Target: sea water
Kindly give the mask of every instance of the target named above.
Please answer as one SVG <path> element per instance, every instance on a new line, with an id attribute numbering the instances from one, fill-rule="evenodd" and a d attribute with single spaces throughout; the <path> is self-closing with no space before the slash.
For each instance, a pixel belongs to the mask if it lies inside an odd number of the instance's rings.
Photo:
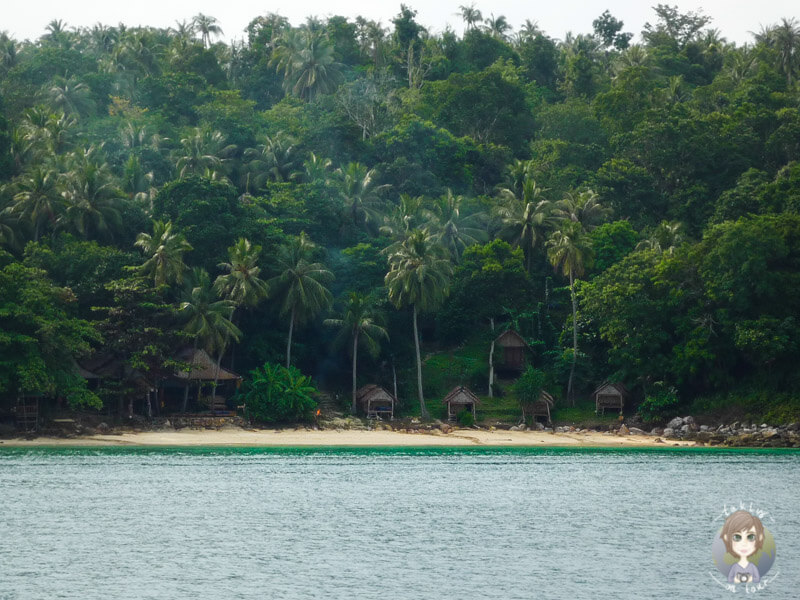
<path id="1" fill-rule="evenodd" d="M 726 590 L 711 558 L 711 543 L 731 507 L 759 510 L 776 541 L 777 556 L 761 590 L 750 589 L 750 597 L 795 600 L 800 596 L 800 454 L 795 451 L 490 449 L 6 449 L 0 451 L 0 599 L 307 599 L 561 599 L 726 598 L 733 594 L 749 595 L 743 586 Z"/>

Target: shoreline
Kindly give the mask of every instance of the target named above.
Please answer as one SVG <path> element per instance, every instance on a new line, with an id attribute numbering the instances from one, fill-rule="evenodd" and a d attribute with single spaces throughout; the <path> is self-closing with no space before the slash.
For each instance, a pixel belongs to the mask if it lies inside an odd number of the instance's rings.
<path id="1" fill-rule="evenodd" d="M 437 430 L 413 433 L 378 430 L 312 430 L 303 428 L 259 430 L 232 428 L 217 430 L 190 429 L 134 432 L 68 437 L 38 437 L 31 439 L 16 438 L 0 440 L 0 448 L 75 447 L 127 447 L 136 448 L 159 447 L 358 447 L 548 447 L 567 448 L 572 447 L 643 448 L 697 447 L 706 445 L 689 440 L 668 439 L 658 442 L 651 436 L 617 434 L 594 432 L 555 433 L 535 431 L 496 431 L 465 429 L 456 429 L 449 433 L 443 433 Z"/>

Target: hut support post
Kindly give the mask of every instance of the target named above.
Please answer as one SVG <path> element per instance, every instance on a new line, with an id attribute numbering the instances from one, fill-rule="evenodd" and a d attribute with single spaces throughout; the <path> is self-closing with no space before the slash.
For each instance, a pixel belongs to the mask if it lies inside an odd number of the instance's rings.
<path id="1" fill-rule="evenodd" d="M 494 326 L 494 319 L 490 317 L 490 322 L 492 334 L 492 340 L 490 348 L 489 359 L 489 370 L 488 391 L 488 395 L 491 399 L 493 396 L 494 371 L 493 362 L 493 356 L 495 347 Z"/>

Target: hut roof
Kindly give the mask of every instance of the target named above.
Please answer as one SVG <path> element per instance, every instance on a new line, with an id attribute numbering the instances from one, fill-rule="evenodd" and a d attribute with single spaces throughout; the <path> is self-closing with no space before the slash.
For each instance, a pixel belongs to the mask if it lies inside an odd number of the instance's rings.
<path id="1" fill-rule="evenodd" d="M 543 390 L 540 395 L 540 401 L 546 402 L 551 408 L 554 404 L 554 398 L 547 392 Z"/>
<path id="2" fill-rule="evenodd" d="M 219 367 L 218 377 L 216 371 L 217 367 L 215 363 L 204 350 L 198 349 L 193 352 L 191 348 L 182 351 L 177 354 L 177 358 L 182 361 L 188 363 L 193 367 L 189 373 L 182 371 L 176 372 L 175 376 L 179 379 L 202 380 L 212 381 L 216 379 L 221 381 L 236 380 L 241 379 L 241 376 L 229 370 Z"/>
<path id="3" fill-rule="evenodd" d="M 496 344 L 502 347 L 528 347 L 528 344 L 520 334 L 513 330 L 509 329 L 498 336 L 495 340 Z"/>
<path id="4" fill-rule="evenodd" d="M 464 386 L 457 386 L 446 395 L 443 401 L 444 404 L 479 404 L 480 402 L 479 398 L 470 390 Z"/>
<path id="5" fill-rule="evenodd" d="M 139 371 L 126 364 L 125 361 L 110 354 L 98 353 L 86 359 L 81 360 L 80 363 L 75 362 L 75 369 L 80 376 L 88 380 L 92 379 L 101 380 L 105 379 L 116 380 L 121 380 L 125 379 L 133 382 L 141 387 L 149 387 L 150 385 L 145 376 Z"/>
<path id="6" fill-rule="evenodd" d="M 373 384 L 368 384 L 358 389 L 356 393 L 357 400 L 360 402 L 368 402 L 378 400 L 384 401 L 386 400 L 394 402 L 394 399 L 392 395 L 379 385 Z"/>
<path id="7" fill-rule="evenodd" d="M 593 392 L 592 396 L 596 398 L 598 394 L 619 395 L 623 397 L 627 397 L 630 394 L 624 384 L 620 383 L 616 383 L 604 382 Z"/>

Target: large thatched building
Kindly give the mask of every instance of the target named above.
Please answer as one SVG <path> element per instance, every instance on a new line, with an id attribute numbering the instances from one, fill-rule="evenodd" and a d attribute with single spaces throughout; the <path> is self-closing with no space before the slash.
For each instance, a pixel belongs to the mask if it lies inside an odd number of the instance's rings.
<path id="1" fill-rule="evenodd" d="M 386 418 L 393 420 L 395 402 L 395 398 L 383 388 L 375 384 L 368 384 L 358 389 L 356 393 L 357 401 L 367 418 Z"/>
<path id="2" fill-rule="evenodd" d="M 622 414 L 625 401 L 629 394 L 627 389 L 622 383 L 613 383 L 605 382 L 592 393 L 596 403 L 596 413 L 603 414 L 606 408 L 617 410 Z"/>
<path id="3" fill-rule="evenodd" d="M 447 415 L 449 421 L 455 421 L 459 413 L 465 410 L 472 412 L 474 418 L 476 414 L 476 407 L 480 402 L 479 398 L 470 390 L 464 386 L 457 386 L 446 395 L 443 402 L 447 407 Z"/>

